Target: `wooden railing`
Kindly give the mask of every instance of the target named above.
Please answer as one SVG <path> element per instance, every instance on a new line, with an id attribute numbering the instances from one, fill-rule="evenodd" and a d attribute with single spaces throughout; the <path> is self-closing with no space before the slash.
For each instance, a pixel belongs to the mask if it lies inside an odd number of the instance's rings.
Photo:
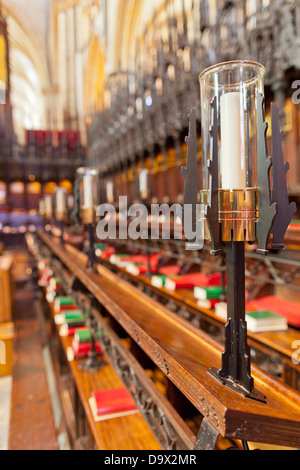
<path id="1" fill-rule="evenodd" d="M 86 269 L 86 256 L 70 246 L 63 248 L 46 234 L 39 232 L 39 239 L 65 267 L 88 290 L 111 317 L 123 328 L 136 344 L 140 347 L 197 409 L 204 418 L 204 427 L 210 425 L 217 434 L 225 438 L 287 446 L 296 448 L 300 446 L 300 395 L 283 384 L 279 383 L 255 366 L 252 371 L 257 389 L 267 397 L 267 405 L 243 398 L 215 381 L 207 372 L 211 366 L 219 368 L 221 361 L 222 346 L 210 337 L 136 289 L 102 266 L 98 266 L 96 274 Z"/>

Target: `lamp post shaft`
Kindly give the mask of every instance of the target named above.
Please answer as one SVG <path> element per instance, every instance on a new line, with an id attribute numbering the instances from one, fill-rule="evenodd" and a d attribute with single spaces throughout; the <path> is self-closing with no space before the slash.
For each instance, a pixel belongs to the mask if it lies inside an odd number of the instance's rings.
<path id="1" fill-rule="evenodd" d="M 227 328 L 231 332 L 226 332 L 227 338 L 230 337 L 230 354 L 223 354 L 223 366 L 220 372 L 220 377 L 231 377 L 234 382 L 241 383 L 250 392 L 253 385 L 251 379 L 247 380 L 251 370 L 247 370 L 247 357 L 245 360 L 245 349 L 247 349 L 247 345 L 243 344 L 243 337 L 242 330 L 246 327 L 245 322 L 245 242 L 233 242 L 226 244 L 227 270 L 227 293 L 228 323 Z"/>

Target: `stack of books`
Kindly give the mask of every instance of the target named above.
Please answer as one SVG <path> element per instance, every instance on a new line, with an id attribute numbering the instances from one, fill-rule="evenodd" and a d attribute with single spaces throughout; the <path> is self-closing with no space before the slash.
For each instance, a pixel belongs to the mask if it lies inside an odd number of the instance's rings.
<path id="1" fill-rule="evenodd" d="M 46 267 L 39 271 L 39 277 L 40 275 L 39 281 L 38 283 L 40 287 L 48 287 L 51 280 L 54 274 L 51 268 L 47 267 Z"/>
<path id="2" fill-rule="evenodd" d="M 87 327 L 82 329 L 77 329 L 74 334 L 74 336 L 70 350 L 68 352 L 68 356 L 69 360 L 78 359 L 87 357 L 90 351 L 91 347 L 91 332 Z M 97 353 L 101 355 L 103 354 L 102 350 L 96 341 L 96 349 Z"/>
<path id="3" fill-rule="evenodd" d="M 52 294 L 53 294 L 53 298 L 58 295 L 62 293 L 63 290 L 60 279 L 53 277 L 50 278 L 47 289 L 47 293 Z"/>
<path id="4" fill-rule="evenodd" d="M 61 290 L 62 290 L 61 281 L 59 278 L 53 277 L 50 280 L 49 285 L 53 290 L 57 292 Z"/>
<path id="5" fill-rule="evenodd" d="M 170 291 L 175 291 L 178 289 L 192 289 L 198 286 L 199 287 L 219 286 L 221 283 L 221 274 L 218 273 L 214 274 L 208 275 L 201 273 L 193 273 L 191 274 L 184 275 L 174 279 L 167 279 L 165 283 L 165 288 Z"/>
<path id="6" fill-rule="evenodd" d="M 211 309 L 215 307 L 221 300 L 222 294 L 223 294 L 223 290 L 221 286 L 216 286 L 212 287 L 195 287 L 194 290 L 194 294 L 195 298 L 199 301 L 197 303 L 199 307 L 207 309 Z"/>
<path id="7" fill-rule="evenodd" d="M 119 267 L 125 268 L 127 272 L 135 276 L 142 275 L 148 273 L 149 269 L 149 262 L 150 264 L 151 272 L 154 273 L 157 271 L 158 259 L 159 261 L 158 255 L 151 255 L 149 259 L 144 255 L 138 255 L 136 256 L 127 256 L 118 258 L 118 257 L 114 260 L 112 256 L 111 262 Z"/>
<path id="8" fill-rule="evenodd" d="M 110 258 L 115 252 L 115 248 L 112 247 L 104 244 L 95 244 L 94 247 L 96 251 L 95 253 L 97 257 L 99 257 L 104 260 L 106 259 L 110 259 Z"/>
<path id="9" fill-rule="evenodd" d="M 217 317 L 224 319 L 222 320 L 227 321 L 227 303 L 225 302 L 220 302 L 215 305 L 215 313 Z"/>
<path id="10" fill-rule="evenodd" d="M 135 402 L 126 388 L 120 388 L 118 389 L 114 389 L 98 391 L 93 392 L 92 396 L 89 400 L 90 407 L 95 421 L 98 422 L 110 419 L 136 414 L 138 413 L 138 409 Z"/>
<path id="11" fill-rule="evenodd" d="M 60 313 L 65 310 L 76 310 L 76 307 L 72 298 L 70 297 L 63 296 L 59 296 L 58 298 L 57 296 L 54 302 L 54 307 L 55 313 Z"/>
<path id="12" fill-rule="evenodd" d="M 49 269 L 50 264 L 50 260 L 46 258 L 41 259 L 38 263 L 38 269 L 40 273 L 41 275 L 43 271 L 44 270 Z"/>
<path id="13" fill-rule="evenodd" d="M 120 267 L 125 266 L 130 262 L 130 255 L 124 254 L 114 254 L 110 256 L 109 260 L 111 264 L 116 265 Z"/>
<path id="14" fill-rule="evenodd" d="M 247 328 L 249 332 L 256 333 L 264 332 L 285 331 L 288 329 L 288 325 L 286 319 L 282 316 L 270 311 L 264 310 L 258 311 L 247 311 L 246 316 Z M 216 305 L 215 310 L 216 315 L 226 321 L 228 316 L 227 311 L 227 303 L 220 303 Z"/>
<path id="15" fill-rule="evenodd" d="M 285 331 L 289 328 L 286 320 L 283 316 L 267 311 L 254 311 L 252 312 L 247 312 L 246 315 L 247 327 L 249 331 L 255 333 L 264 332 Z"/>
<path id="16" fill-rule="evenodd" d="M 76 319 L 77 320 L 85 317 L 87 315 L 83 314 L 82 314 L 81 310 L 65 310 L 60 313 L 55 315 L 54 319 L 57 326 L 62 325 L 67 322 L 71 320 L 71 321 Z"/>
<path id="17" fill-rule="evenodd" d="M 142 265 L 138 264 L 129 263 L 126 267 L 126 271 L 131 274 L 135 276 L 138 276 L 143 275 L 149 272 L 149 266 L 145 264 Z M 155 273 L 157 271 L 157 267 L 153 265 L 150 264 L 151 273 Z"/>
<path id="18" fill-rule="evenodd" d="M 60 336 L 71 336 L 75 334 L 76 330 L 85 328 L 85 317 L 82 313 L 81 311 L 77 311 L 72 311 L 66 312 L 63 314 L 64 318 L 64 322 L 61 327 L 60 330 Z"/>
<path id="19" fill-rule="evenodd" d="M 159 272 L 160 275 L 168 276 L 172 277 L 179 276 L 181 271 L 181 267 L 177 265 L 173 265 L 169 266 L 165 266 L 160 268 L 158 272 Z"/>
<path id="20" fill-rule="evenodd" d="M 300 329 L 300 313 L 299 304 L 290 301 L 276 296 L 269 296 L 260 299 L 249 302 L 246 306 L 247 311 L 268 311 L 280 315 L 285 318 L 288 324 L 289 325 L 294 328 Z"/>
<path id="21" fill-rule="evenodd" d="M 165 287 L 166 282 L 169 278 L 171 280 L 175 280 L 179 277 L 177 276 L 171 276 L 163 275 L 159 274 L 161 275 L 156 275 L 151 278 L 151 285 L 158 288 L 162 288 Z"/>

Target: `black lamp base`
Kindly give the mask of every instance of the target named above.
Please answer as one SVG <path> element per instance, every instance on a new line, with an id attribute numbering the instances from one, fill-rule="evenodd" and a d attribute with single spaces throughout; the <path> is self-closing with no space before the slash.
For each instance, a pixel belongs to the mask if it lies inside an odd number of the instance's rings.
<path id="1" fill-rule="evenodd" d="M 239 384 L 234 382 L 233 379 L 229 378 L 224 378 L 220 376 L 220 371 L 215 368 L 211 368 L 207 371 L 212 377 L 219 381 L 222 385 L 227 387 L 234 391 L 245 398 L 254 400 L 264 404 L 267 404 L 267 397 L 265 396 L 260 392 L 254 388 L 251 392 L 248 391 Z"/>
<path id="2" fill-rule="evenodd" d="M 86 361 L 85 361 L 78 366 L 78 369 L 82 371 L 93 372 L 97 372 L 107 365 L 105 361 L 101 360 L 100 362 L 94 354 L 93 354 L 89 356 Z"/>

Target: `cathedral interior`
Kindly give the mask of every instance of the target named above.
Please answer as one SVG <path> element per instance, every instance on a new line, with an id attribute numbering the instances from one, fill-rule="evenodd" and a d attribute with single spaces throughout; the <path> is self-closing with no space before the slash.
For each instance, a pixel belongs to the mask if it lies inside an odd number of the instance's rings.
<path id="1" fill-rule="evenodd" d="M 300 448 L 300 0 L 0 0 L 0 450 L 100 450 L 109 464 L 121 464 L 124 451 L 149 451 L 158 464 L 171 462 L 158 457 L 167 453 L 193 465 L 200 450 L 296 450 Z"/>

